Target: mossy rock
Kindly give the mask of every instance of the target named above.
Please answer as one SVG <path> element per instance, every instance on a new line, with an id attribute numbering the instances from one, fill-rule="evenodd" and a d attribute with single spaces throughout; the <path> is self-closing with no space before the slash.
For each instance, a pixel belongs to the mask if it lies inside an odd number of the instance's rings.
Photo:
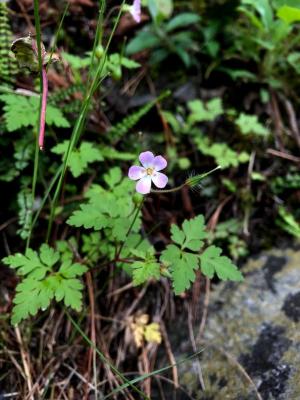
<path id="1" fill-rule="evenodd" d="M 196 373 L 196 361 L 180 367 L 181 382 L 189 391 L 195 399 L 208 400 L 250 400 L 254 399 L 273 400 L 300 400 L 300 250 L 274 250 L 248 262 L 243 270 L 246 280 L 242 283 L 224 283 L 218 285 L 212 292 L 204 340 L 198 342 L 198 346 L 204 348 L 200 361 L 201 368 L 205 386 L 205 391 L 201 390 L 198 377 Z"/>

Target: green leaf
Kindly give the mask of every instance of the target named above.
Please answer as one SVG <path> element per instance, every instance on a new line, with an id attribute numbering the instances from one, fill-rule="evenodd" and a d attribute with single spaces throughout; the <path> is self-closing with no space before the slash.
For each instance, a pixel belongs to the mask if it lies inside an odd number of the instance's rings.
<path id="1" fill-rule="evenodd" d="M 189 125 L 193 125 L 196 122 L 208 121 L 212 121 L 219 116 L 223 114 L 223 108 L 221 99 L 219 97 L 210 100 L 206 103 L 198 99 L 188 102 L 188 106 L 191 112 L 188 118 Z"/>
<path id="2" fill-rule="evenodd" d="M 4 102 L 4 117 L 7 129 L 10 132 L 15 131 L 21 128 L 30 126 L 35 127 L 37 123 L 39 104 L 39 96 L 33 96 L 29 97 L 13 94 L 0 95 L 0 100 Z M 46 115 L 46 124 L 58 127 L 70 127 L 69 122 L 65 118 L 60 110 L 48 103 Z"/>
<path id="3" fill-rule="evenodd" d="M 176 224 L 172 224 L 171 227 L 171 237 L 174 242 L 180 245 L 184 245 L 183 244 L 185 240 L 185 234 Z"/>
<path id="4" fill-rule="evenodd" d="M 207 237 L 207 233 L 205 231 L 205 224 L 203 215 L 201 215 L 189 220 L 185 220 L 182 225 L 182 227 L 186 237 L 183 247 L 193 251 L 199 251 L 200 249 L 203 245 L 203 243 L 201 239 L 205 239 Z"/>
<path id="5" fill-rule="evenodd" d="M 147 281 L 152 278 L 159 279 L 160 277 L 160 264 L 152 260 L 148 260 L 150 261 L 137 261 L 132 264 L 133 272 L 133 284 L 135 285 L 139 285 Z"/>
<path id="6" fill-rule="evenodd" d="M 44 264 L 42 264 L 38 256 L 37 252 L 36 252 L 29 248 L 24 255 L 20 253 L 6 257 L 3 259 L 3 263 L 10 266 L 10 268 L 16 269 L 18 274 L 20 275 L 24 275 L 24 276 L 29 274 L 36 269 L 44 269 L 46 268 Z"/>
<path id="7" fill-rule="evenodd" d="M 12 323 L 17 324 L 24 319 L 31 315 L 35 315 L 40 309 L 45 310 L 54 298 L 58 301 L 64 300 L 65 304 L 77 310 L 81 309 L 82 291 L 82 284 L 76 277 L 83 275 L 88 270 L 85 266 L 78 263 L 72 263 L 71 258 L 65 258 L 57 272 L 55 265 L 61 261 L 61 254 L 44 243 L 40 248 L 38 253 L 29 248 L 24 255 L 19 253 L 5 258 L 1 261 L 18 271 L 16 272 L 23 277 L 22 281 L 17 285 L 15 297 L 13 301 L 14 305 L 12 315 Z"/>
<path id="8" fill-rule="evenodd" d="M 83 58 L 76 55 L 71 54 L 64 52 L 61 53 L 61 54 L 64 60 L 66 60 L 69 65 L 75 70 L 77 70 L 88 67 L 90 65 L 90 61 L 91 61 L 90 57 L 85 57 Z"/>
<path id="9" fill-rule="evenodd" d="M 179 14 L 173 18 L 166 24 L 166 29 L 165 27 L 166 32 L 169 32 L 179 28 L 187 27 L 188 26 L 196 23 L 200 21 L 200 17 L 197 14 L 193 13 L 185 12 L 187 13 L 183 13 Z"/>
<path id="10" fill-rule="evenodd" d="M 255 0 L 257 1 L 249 0 L 243 0 L 242 3 L 254 8 L 260 15 L 262 21 L 266 30 L 270 30 L 272 26 L 273 22 L 273 12 L 269 0 Z"/>
<path id="11" fill-rule="evenodd" d="M 122 172 L 120 168 L 118 167 L 113 167 L 115 168 L 111 168 L 107 174 L 104 174 L 104 180 L 111 189 L 112 189 L 118 184 L 119 184 L 122 178 Z"/>
<path id="12" fill-rule="evenodd" d="M 120 168 L 116 167 L 111 169 L 108 173 L 104 175 L 104 180 L 108 187 L 106 190 L 102 186 L 96 185 L 92 185 L 85 195 L 88 199 L 88 204 L 80 204 L 80 209 L 73 212 L 67 221 L 68 225 L 87 228 L 85 229 L 103 230 L 108 242 L 123 242 L 125 239 L 132 220 L 132 214 L 135 208 L 132 197 L 132 182 L 126 177 L 122 178 L 122 174 Z M 141 225 L 140 212 L 132 228 L 132 232 L 137 232 Z"/>
<path id="13" fill-rule="evenodd" d="M 50 267 L 51 267 L 57 263 L 59 259 L 60 256 L 58 252 L 57 252 L 52 248 L 47 245 L 48 244 L 43 244 L 40 249 L 40 260 L 46 265 Z"/>
<path id="14" fill-rule="evenodd" d="M 104 215 L 102 205 L 100 204 L 88 203 L 90 204 L 83 204 L 80 206 L 80 210 L 74 211 L 67 221 L 69 225 L 77 227 L 83 227 L 87 229 L 92 228 L 96 230 L 100 230 L 108 226 L 109 226 L 109 215 Z"/>
<path id="15" fill-rule="evenodd" d="M 73 150 L 69 158 L 69 163 L 68 165 L 73 176 L 77 177 L 86 171 L 88 164 L 92 163 L 96 161 L 103 161 L 103 157 L 100 150 L 94 147 L 93 143 L 87 142 L 82 142 L 78 149 Z M 60 154 L 64 156 L 68 148 L 69 142 L 65 141 L 52 148 L 52 152 L 56 154 Z"/>
<path id="16" fill-rule="evenodd" d="M 295 22 L 300 21 L 300 8 L 293 7 L 286 5 L 284 5 L 277 10 L 277 17 L 278 17 L 285 22 L 289 24 Z"/>
<path id="17" fill-rule="evenodd" d="M 148 7 L 151 15 L 154 20 L 159 21 L 170 17 L 173 11 L 173 0 L 148 0 Z"/>
<path id="18" fill-rule="evenodd" d="M 160 39 L 146 27 L 144 30 L 139 32 L 128 44 L 126 48 L 126 54 L 128 55 L 132 55 L 147 49 L 150 49 L 160 45 Z"/>
<path id="19" fill-rule="evenodd" d="M 135 69 L 140 67 L 141 65 L 141 64 L 133 60 L 126 57 L 122 56 L 121 61 L 121 65 L 124 67 L 128 69 Z"/>
<path id="20" fill-rule="evenodd" d="M 200 255 L 201 265 L 201 270 L 203 274 L 210 278 L 214 276 L 215 272 L 219 278 L 219 279 L 223 280 L 242 281 L 243 277 L 241 273 L 228 257 L 222 256 L 221 255 L 222 250 L 215 246 L 210 246 Z"/>
<path id="21" fill-rule="evenodd" d="M 259 136 L 268 136 L 270 133 L 268 129 L 262 124 L 258 121 L 258 117 L 255 115 L 249 115 L 244 113 L 240 113 L 239 117 L 235 121 L 235 122 L 238 126 L 241 132 L 245 135 L 251 134 Z"/>
<path id="22" fill-rule="evenodd" d="M 288 63 L 292 66 L 297 73 L 300 74 L 300 52 L 293 52 L 289 54 L 287 58 Z"/>
<path id="23" fill-rule="evenodd" d="M 13 301 L 14 305 L 12 313 L 12 324 L 17 325 L 21 320 L 25 319 L 31 315 L 35 315 L 39 309 L 44 309 L 48 307 L 53 296 L 53 290 L 43 284 L 43 281 L 38 280 L 31 278 L 27 278 L 17 285 L 16 289 L 16 293 L 15 297 Z"/>
<path id="24" fill-rule="evenodd" d="M 174 242 L 181 245 L 182 250 L 186 248 L 193 251 L 199 251 L 203 245 L 203 241 L 200 239 L 204 239 L 207 237 L 207 233 L 205 231 L 204 216 L 200 215 L 190 220 L 185 220 L 182 225 L 182 231 L 177 226 L 173 224 L 171 227 L 171 237 Z"/>
<path id="25" fill-rule="evenodd" d="M 70 259 L 63 262 L 58 272 L 65 278 L 73 278 L 78 276 L 82 276 L 86 271 L 87 273 L 87 267 L 81 264 L 77 263 L 74 263 L 74 265 Z"/>
<path id="26" fill-rule="evenodd" d="M 180 294 L 185 290 L 190 288 L 191 283 L 195 281 L 195 274 L 194 270 L 198 268 L 198 255 L 181 251 L 175 244 L 171 244 L 162 252 L 160 260 L 165 264 L 170 266 L 170 271 L 173 283 L 175 294 Z"/>
<path id="27" fill-rule="evenodd" d="M 280 219 L 276 219 L 276 224 L 282 228 L 284 230 L 290 234 L 297 238 L 300 238 L 300 224 L 296 221 L 295 217 L 282 206 L 278 209 Z"/>
<path id="28" fill-rule="evenodd" d="M 167 248 L 162 252 L 160 260 L 168 266 L 169 266 L 174 288 L 176 294 L 178 294 L 189 288 L 191 284 L 195 279 L 195 275 L 194 270 L 198 268 L 199 264 L 199 255 L 184 251 L 185 249 L 197 252 L 199 252 L 203 245 L 202 239 L 206 239 L 207 235 L 205 231 L 204 217 L 201 215 L 189 220 L 185 220 L 182 225 L 182 229 L 173 224 L 171 227 L 171 238 L 177 245 L 172 244 L 167 246 Z M 177 247 L 178 244 L 181 248 Z"/>
<path id="29" fill-rule="evenodd" d="M 137 154 L 120 151 L 119 151 L 113 148 L 104 146 L 101 146 L 101 152 L 102 156 L 106 159 L 114 160 L 131 161 L 135 160 Z"/>
<path id="30" fill-rule="evenodd" d="M 219 165 L 223 168 L 227 168 L 231 166 L 237 167 L 241 163 L 247 162 L 249 159 L 249 154 L 245 152 L 238 153 L 234 150 L 229 147 L 226 143 L 211 143 L 208 138 L 200 134 L 199 134 L 193 138 L 199 150 L 204 154 L 210 156 L 214 158 L 217 165 Z"/>
<path id="31" fill-rule="evenodd" d="M 63 300 L 65 305 L 72 308 L 77 311 L 80 311 L 82 307 L 82 292 L 83 286 L 81 282 L 77 279 L 68 279 L 64 280 L 61 280 L 60 285 L 56 288 L 55 295 L 57 301 Z"/>

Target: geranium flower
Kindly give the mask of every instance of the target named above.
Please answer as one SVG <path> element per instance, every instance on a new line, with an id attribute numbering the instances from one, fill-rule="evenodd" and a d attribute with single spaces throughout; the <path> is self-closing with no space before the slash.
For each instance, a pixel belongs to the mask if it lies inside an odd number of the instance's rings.
<path id="1" fill-rule="evenodd" d="M 134 20 L 138 23 L 140 23 L 141 19 L 141 0 L 134 0 L 133 3 L 133 4 L 130 8 L 130 12 Z"/>
<path id="2" fill-rule="evenodd" d="M 167 166 L 167 161 L 161 156 L 154 156 L 152 152 L 148 151 L 143 152 L 139 155 L 139 159 L 142 165 L 143 166 L 131 166 L 128 173 L 128 177 L 133 180 L 138 180 L 136 187 L 136 191 L 142 194 L 150 193 L 152 181 L 156 187 L 160 188 L 164 188 L 168 181 L 168 177 L 164 174 L 159 172 Z"/>

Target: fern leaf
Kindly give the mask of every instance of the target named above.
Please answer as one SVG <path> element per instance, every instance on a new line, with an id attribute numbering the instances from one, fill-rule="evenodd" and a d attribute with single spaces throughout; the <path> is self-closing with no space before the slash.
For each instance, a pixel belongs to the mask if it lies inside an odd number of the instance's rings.
<path id="1" fill-rule="evenodd" d="M 161 94 L 158 98 L 148 103 L 142 107 L 136 112 L 126 117 L 120 122 L 109 130 L 108 136 L 114 140 L 118 140 L 125 135 L 140 121 L 143 116 L 147 114 L 156 103 L 169 96 L 171 92 L 167 91 Z"/>

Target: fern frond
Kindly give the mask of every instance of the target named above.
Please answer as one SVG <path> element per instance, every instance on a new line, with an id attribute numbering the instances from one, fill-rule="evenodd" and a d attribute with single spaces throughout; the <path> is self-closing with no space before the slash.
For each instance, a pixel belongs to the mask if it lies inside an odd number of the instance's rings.
<path id="1" fill-rule="evenodd" d="M 22 239 L 26 239 L 29 235 L 32 212 L 33 206 L 31 192 L 28 186 L 27 185 L 23 185 L 23 186 L 20 190 L 17 197 L 17 201 L 19 209 L 18 214 L 18 223 L 20 227 L 17 232 L 20 236 Z"/>
<path id="2" fill-rule="evenodd" d="M 171 92 L 165 91 L 157 98 L 143 106 L 137 111 L 130 115 L 126 117 L 120 122 L 118 123 L 109 130 L 107 134 L 111 140 L 115 141 L 119 139 L 125 135 L 140 121 L 142 117 L 146 115 L 156 103 L 169 96 Z"/>
<path id="3" fill-rule="evenodd" d="M 17 73 L 17 67 L 15 59 L 12 56 L 10 50 L 12 39 L 12 33 L 9 21 L 8 14 L 8 8 L 6 2 L 0 2 L 0 80 L 2 80 L 11 83 L 15 74 Z"/>
<path id="4" fill-rule="evenodd" d="M 49 103 L 51 103 L 55 105 L 64 101 L 69 100 L 72 98 L 75 93 L 84 93 L 85 89 L 85 85 L 81 83 L 77 83 L 79 84 L 74 84 L 66 88 L 61 89 L 57 90 L 49 96 Z"/>

